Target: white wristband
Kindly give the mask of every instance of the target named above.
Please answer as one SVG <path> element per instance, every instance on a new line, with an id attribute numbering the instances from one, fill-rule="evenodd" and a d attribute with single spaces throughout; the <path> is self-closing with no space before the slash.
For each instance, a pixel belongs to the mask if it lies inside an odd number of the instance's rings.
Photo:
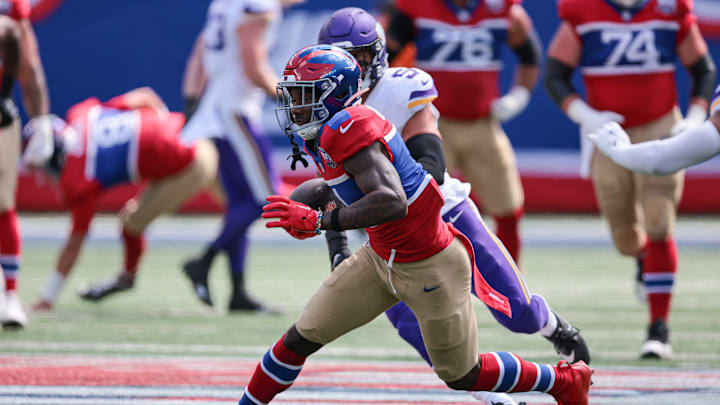
<path id="1" fill-rule="evenodd" d="M 577 98 L 568 105 L 567 112 L 568 117 L 577 124 L 582 125 L 583 122 L 598 114 L 598 111 L 589 106 L 586 102 L 579 98 Z"/>
<path id="2" fill-rule="evenodd" d="M 706 108 L 698 104 L 691 104 L 688 109 L 685 119 L 691 122 L 694 126 L 702 124 L 707 118 L 707 112 Z"/>

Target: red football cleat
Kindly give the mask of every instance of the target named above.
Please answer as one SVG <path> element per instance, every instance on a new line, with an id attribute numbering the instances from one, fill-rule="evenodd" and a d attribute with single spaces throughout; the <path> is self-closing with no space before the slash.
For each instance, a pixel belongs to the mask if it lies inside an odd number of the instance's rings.
<path id="1" fill-rule="evenodd" d="M 560 361 L 555 369 L 556 371 L 556 380 L 555 387 L 549 392 L 556 400 L 559 405 L 587 405 L 590 386 L 592 384 L 591 377 L 594 372 L 584 361 L 579 361 L 571 365 L 565 361 Z"/>

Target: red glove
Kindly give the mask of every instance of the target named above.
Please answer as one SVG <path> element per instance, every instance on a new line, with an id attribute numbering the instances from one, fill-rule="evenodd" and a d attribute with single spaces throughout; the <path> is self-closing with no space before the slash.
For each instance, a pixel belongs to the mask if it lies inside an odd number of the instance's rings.
<path id="1" fill-rule="evenodd" d="M 266 228 L 280 227 L 284 228 L 290 235 L 298 239 L 304 239 L 315 236 L 320 234 L 320 221 L 322 217 L 322 212 L 313 210 L 305 204 L 293 201 L 285 197 L 274 195 L 266 198 L 269 203 L 263 207 L 262 218 L 278 218 L 279 220 L 266 223 Z"/>

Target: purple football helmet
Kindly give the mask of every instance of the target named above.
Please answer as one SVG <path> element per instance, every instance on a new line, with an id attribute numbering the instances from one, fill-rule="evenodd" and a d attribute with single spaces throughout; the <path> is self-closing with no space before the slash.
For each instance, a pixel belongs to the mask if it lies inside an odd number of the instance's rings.
<path id="1" fill-rule="evenodd" d="M 334 45 L 350 52 L 367 49 L 372 57 L 370 64 L 360 62 L 363 73 L 363 87 L 369 87 L 375 84 L 382 76 L 388 65 L 387 58 L 386 39 L 384 30 L 378 21 L 371 15 L 362 9 L 354 7 L 346 7 L 334 12 L 321 28 L 318 37 L 318 43 Z"/>

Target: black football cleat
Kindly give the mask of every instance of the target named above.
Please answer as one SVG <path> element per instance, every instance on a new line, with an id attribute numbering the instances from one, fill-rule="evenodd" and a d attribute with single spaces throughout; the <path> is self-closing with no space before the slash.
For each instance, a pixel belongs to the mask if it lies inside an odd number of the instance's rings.
<path id="1" fill-rule="evenodd" d="M 641 348 L 641 352 L 640 357 L 643 359 L 670 359 L 673 353 L 672 348 L 669 342 L 669 330 L 664 320 L 658 319 L 651 324 L 648 329 L 648 338 Z"/>
<path id="2" fill-rule="evenodd" d="M 203 260 L 190 259 L 183 264 L 183 272 L 189 279 L 192 285 L 193 291 L 200 301 L 209 306 L 213 306 L 213 302 L 210 293 L 208 281 L 208 276 L 210 268 L 209 266 L 205 265 Z"/>
<path id="3" fill-rule="evenodd" d="M 571 364 L 573 364 L 581 360 L 588 364 L 590 363 L 590 355 L 589 350 L 583 338 L 580 334 L 579 329 L 571 325 L 555 312 L 551 310 L 551 315 L 555 316 L 557 320 L 557 327 L 555 331 L 550 337 L 545 337 L 554 345 L 556 352 L 562 356 L 564 360 Z"/>
<path id="4" fill-rule="evenodd" d="M 82 299 L 93 302 L 97 302 L 110 295 L 119 292 L 125 291 L 133 288 L 134 280 L 132 276 L 126 274 L 122 274 L 111 279 L 93 284 L 86 288 L 78 291 L 78 294 Z"/>

